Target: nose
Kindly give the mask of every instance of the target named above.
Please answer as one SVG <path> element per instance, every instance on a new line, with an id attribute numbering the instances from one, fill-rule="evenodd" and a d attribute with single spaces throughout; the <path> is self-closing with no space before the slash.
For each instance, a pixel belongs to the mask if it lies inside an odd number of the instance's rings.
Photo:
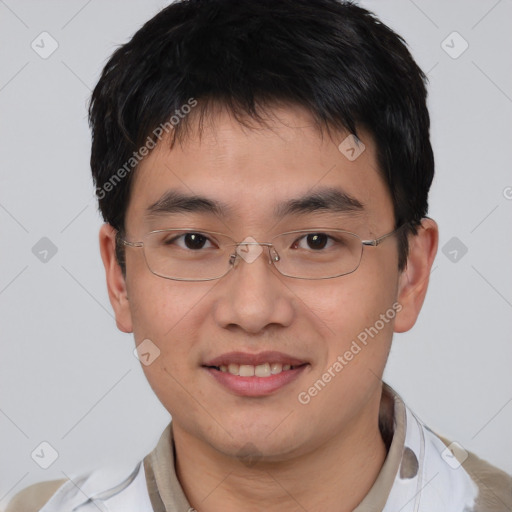
<path id="1" fill-rule="evenodd" d="M 232 257 L 234 268 L 224 277 L 216 288 L 218 295 L 215 310 L 215 321 L 223 328 L 235 329 L 239 328 L 248 333 L 254 334 L 259 333 L 270 325 L 289 326 L 293 320 L 294 312 L 294 295 L 283 281 L 285 279 L 273 267 L 271 259 L 276 254 L 270 244 L 258 244 L 254 242 L 241 243 Z"/>

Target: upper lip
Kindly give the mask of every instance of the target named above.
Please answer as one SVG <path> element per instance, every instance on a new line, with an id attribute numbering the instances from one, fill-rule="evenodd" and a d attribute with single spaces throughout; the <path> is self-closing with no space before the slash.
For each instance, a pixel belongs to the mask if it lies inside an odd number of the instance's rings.
<path id="1" fill-rule="evenodd" d="M 217 366 L 235 364 L 243 364 L 256 366 L 265 363 L 275 363 L 288 364 L 292 366 L 299 366 L 308 362 L 277 351 L 266 351 L 255 354 L 240 352 L 232 352 L 226 353 L 205 362 L 202 366 Z"/>

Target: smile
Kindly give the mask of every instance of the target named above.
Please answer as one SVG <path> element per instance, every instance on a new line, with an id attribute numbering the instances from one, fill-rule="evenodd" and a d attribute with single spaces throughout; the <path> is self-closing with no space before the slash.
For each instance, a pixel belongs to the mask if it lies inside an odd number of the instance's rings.
<path id="1" fill-rule="evenodd" d="M 228 365 L 221 365 L 212 367 L 224 373 L 228 373 L 232 375 L 243 377 L 262 377 L 264 378 L 279 374 L 285 371 L 293 370 L 299 366 L 293 366 L 289 364 L 273 363 L 267 363 L 269 362 L 257 365 L 241 364 L 232 363 Z"/>

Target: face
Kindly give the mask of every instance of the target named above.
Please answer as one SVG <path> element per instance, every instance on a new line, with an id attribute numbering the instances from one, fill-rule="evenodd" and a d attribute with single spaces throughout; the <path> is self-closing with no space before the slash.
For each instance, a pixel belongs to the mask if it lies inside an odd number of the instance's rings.
<path id="1" fill-rule="evenodd" d="M 232 457 L 247 450 L 277 461 L 315 450 L 327 440 L 342 434 L 348 437 L 376 422 L 382 374 L 391 343 L 399 284 L 397 241 L 393 235 L 377 247 L 365 247 L 359 268 L 351 274 L 326 280 L 303 280 L 282 276 L 269 262 L 267 248 L 252 263 L 239 258 L 238 264 L 222 278 L 214 281 L 186 282 L 164 279 L 148 271 L 142 248 L 126 247 L 126 289 L 128 300 L 116 309 L 118 322 L 133 333 L 137 344 L 149 338 L 161 353 L 150 365 L 142 367 L 153 389 L 173 418 L 174 427 L 218 451 Z M 186 227 L 192 230 L 227 233 L 239 243 L 249 236 L 260 242 L 268 242 L 277 234 L 294 230 L 330 227 L 355 232 L 363 239 L 374 239 L 394 229 L 393 205 L 388 191 L 377 170 L 375 147 L 369 135 L 359 134 L 366 150 L 352 162 L 337 148 L 348 133 L 322 137 L 307 114 L 299 108 L 276 108 L 271 127 L 243 128 L 227 113 L 216 114 L 213 124 L 205 124 L 201 138 L 196 133 L 171 149 L 162 142 L 140 165 L 135 176 L 125 224 L 127 240 L 137 242 L 152 230 Z M 275 211 L 286 203 L 329 190 L 352 197 L 363 207 L 344 211 L 343 205 L 319 204 L 277 216 Z M 222 211 L 178 211 L 168 206 L 152 214 L 149 208 L 170 192 L 202 197 L 222 205 Z M 267 362 L 276 373 L 268 377 L 232 375 L 223 371 L 228 363 L 244 365 L 243 371 L 268 371 Z M 280 372 L 280 364 L 292 366 Z"/>

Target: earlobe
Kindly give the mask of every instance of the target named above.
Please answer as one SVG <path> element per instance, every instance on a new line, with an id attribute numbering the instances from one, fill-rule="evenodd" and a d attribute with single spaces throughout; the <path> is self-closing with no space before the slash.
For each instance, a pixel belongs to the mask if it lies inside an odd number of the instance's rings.
<path id="1" fill-rule="evenodd" d="M 402 272 L 399 278 L 397 299 L 402 307 L 396 318 L 394 328 L 395 332 L 405 332 L 412 328 L 418 317 L 426 295 L 432 265 L 438 248 L 438 227 L 435 221 L 429 218 L 424 218 L 418 229 L 418 234 L 409 236 L 409 249 L 406 267 Z"/>
<path id="2" fill-rule="evenodd" d="M 115 248 L 116 246 L 116 231 L 110 224 L 105 224 L 100 228 L 99 237 L 100 251 L 105 270 L 107 287 L 110 301 L 115 313 L 117 327 L 123 332 L 129 333 L 133 331 L 130 306 L 128 299 L 125 277 L 117 261 Z"/>

